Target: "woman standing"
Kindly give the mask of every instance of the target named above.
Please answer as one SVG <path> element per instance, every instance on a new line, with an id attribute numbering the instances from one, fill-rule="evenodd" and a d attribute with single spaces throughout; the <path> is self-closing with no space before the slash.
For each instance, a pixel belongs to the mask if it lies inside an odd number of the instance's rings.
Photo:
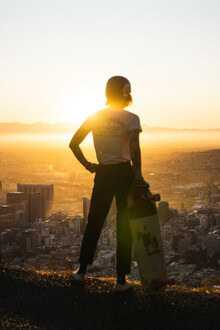
<path id="1" fill-rule="evenodd" d="M 76 132 L 69 145 L 75 156 L 82 165 L 91 173 L 95 173 L 94 186 L 91 199 L 90 210 L 88 216 L 88 221 L 82 242 L 80 256 L 80 267 L 73 275 L 73 279 L 80 283 L 84 283 L 86 279 L 86 273 L 88 264 L 92 264 L 98 240 L 100 236 L 103 225 L 112 203 L 113 198 L 115 197 L 117 210 L 117 265 L 116 269 L 117 273 L 117 283 L 114 289 L 116 291 L 125 291 L 129 290 L 134 286 L 130 283 L 126 282 L 126 274 L 130 274 L 132 243 L 127 211 L 127 200 L 129 189 L 134 181 L 139 184 L 144 181 L 141 171 L 141 156 L 139 142 L 139 134 L 142 130 L 140 125 L 140 121 L 137 115 L 124 109 L 132 103 L 130 82 L 125 77 L 119 76 L 114 76 L 108 80 L 106 87 L 107 108 L 97 112 L 89 117 Z M 84 156 L 79 145 L 91 131 L 93 135 L 94 146 L 99 164 L 90 163 Z"/>

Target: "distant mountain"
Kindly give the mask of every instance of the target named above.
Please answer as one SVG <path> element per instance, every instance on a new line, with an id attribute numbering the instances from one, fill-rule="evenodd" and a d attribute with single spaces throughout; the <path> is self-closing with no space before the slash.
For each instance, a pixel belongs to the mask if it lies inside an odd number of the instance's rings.
<path id="1" fill-rule="evenodd" d="M 74 132 L 76 128 L 77 127 L 72 124 L 66 123 L 46 123 L 40 122 L 28 124 L 27 123 L 11 122 L 10 123 L 4 122 L 0 122 L 0 134 L 24 134 L 26 133 L 31 134 L 35 134 L 56 133 L 65 133 Z"/>
<path id="2" fill-rule="evenodd" d="M 220 128 L 212 129 L 202 129 L 194 128 L 188 129 L 186 128 L 182 129 L 163 127 L 151 127 L 144 124 L 143 126 L 143 130 L 144 132 L 153 133 L 220 133 Z"/>
<path id="3" fill-rule="evenodd" d="M 0 134 L 41 134 L 50 133 L 56 134 L 73 133 L 78 126 L 73 124 L 57 122 L 58 123 L 46 123 L 40 122 L 28 124 L 27 123 L 11 122 L 0 122 Z M 144 124 L 142 126 L 145 133 L 172 133 L 220 133 L 220 128 L 214 129 L 200 129 L 196 128 L 190 129 L 180 129 L 164 127 L 151 127 Z"/>

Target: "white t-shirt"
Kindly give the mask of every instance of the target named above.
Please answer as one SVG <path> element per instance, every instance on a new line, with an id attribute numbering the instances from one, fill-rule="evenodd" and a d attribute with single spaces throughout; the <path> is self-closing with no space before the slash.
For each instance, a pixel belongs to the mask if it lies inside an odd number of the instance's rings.
<path id="1" fill-rule="evenodd" d="M 99 111 L 92 115 L 83 123 L 82 127 L 89 131 L 92 131 L 94 144 L 96 152 L 97 158 L 100 164 L 115 164 L 130 161 L 131 159 L 129 147 L 129 133 L 133 130 L 137 130 L 140 132 L 142 131 L 139 118 L 137 115 L 125 110 L 120 109 L 118 110 L 108 108 L 103 110 Z"/>

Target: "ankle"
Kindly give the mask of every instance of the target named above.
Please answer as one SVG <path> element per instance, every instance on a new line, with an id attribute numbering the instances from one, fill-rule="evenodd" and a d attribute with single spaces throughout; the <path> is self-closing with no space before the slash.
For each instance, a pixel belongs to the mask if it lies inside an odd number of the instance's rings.
<path id="1" fill-rule="evenodd" d="M 87 264 L 80 264 L 80 265 L 79 269 L 77 273 L 80 274 L 86 274 L 87 270 Z"/>

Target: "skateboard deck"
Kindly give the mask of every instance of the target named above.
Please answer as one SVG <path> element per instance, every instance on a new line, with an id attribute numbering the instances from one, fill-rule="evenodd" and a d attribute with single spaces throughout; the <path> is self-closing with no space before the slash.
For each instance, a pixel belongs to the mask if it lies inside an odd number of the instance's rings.
<path id="1" fill-rule="evenodd" d="M 167 283 L 167 275 L 164 256 L 163 244 L 160 229 L 159 220 L 155 203 L 155 201 L 151 200 L 147 197 L 146 188 L 143 194 L 143 187 L 141 192 L 137 190 L 129 198 L 129 219 L 132 236 L 134 247 L 134 252 L 138 265 L 139 274 L 142 285 L 144 291 L 152 295 L 156 294 L 162 291 Z"/>

